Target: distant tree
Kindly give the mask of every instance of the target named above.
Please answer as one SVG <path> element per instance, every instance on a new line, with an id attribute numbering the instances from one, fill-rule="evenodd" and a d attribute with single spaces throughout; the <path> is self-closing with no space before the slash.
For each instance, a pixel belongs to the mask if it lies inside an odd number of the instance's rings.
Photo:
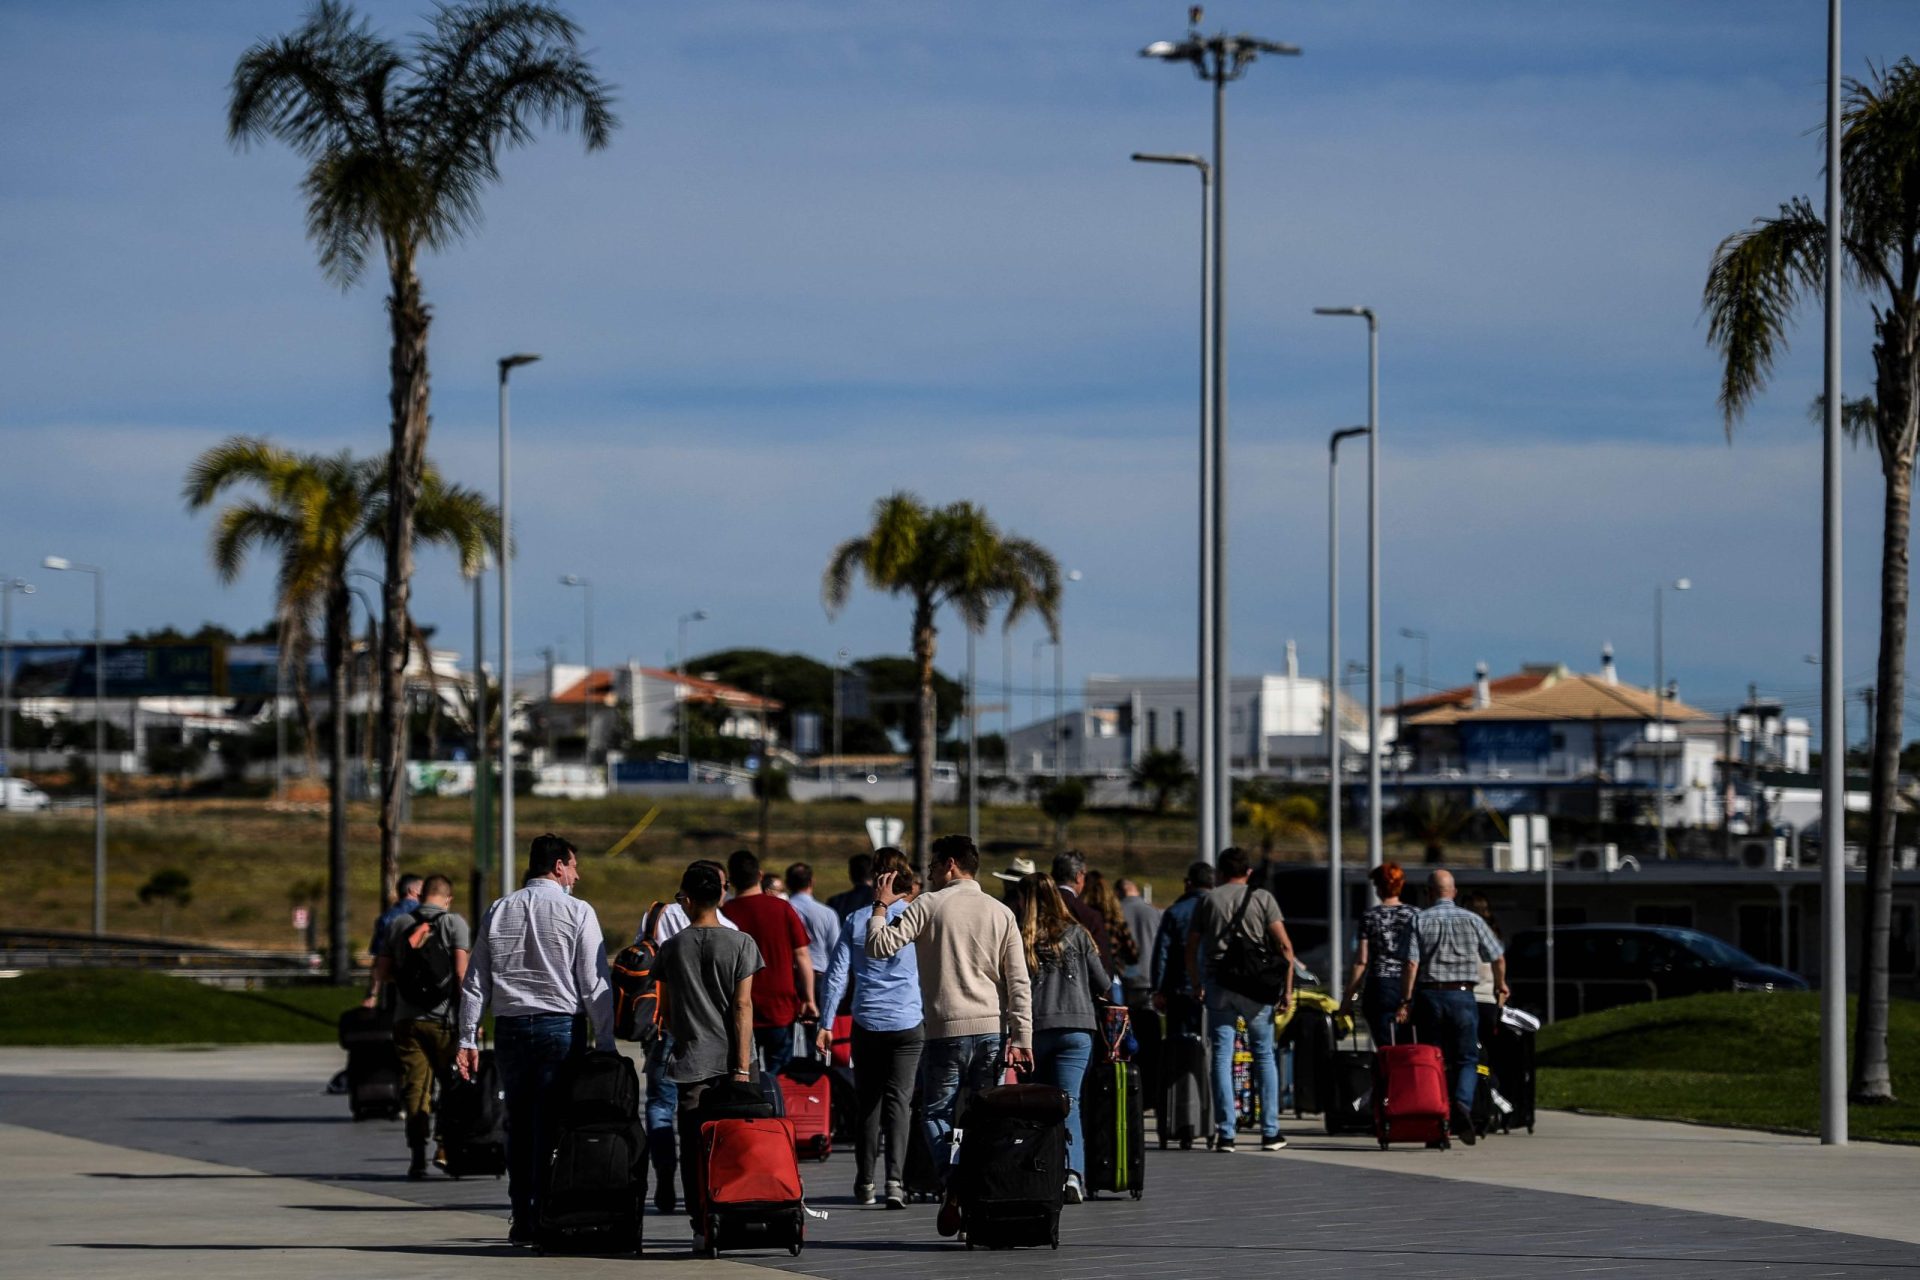
<path id="1" fill-rule="evenodd" d="M 1042 813 L 1054 822 L 1056 849 L 1065 848 L 1067 829 L 1084 808 L 1088 797 L 1087 785 L 1082 779 L 1070 777 L 1044 785 L 1039 792 L 1038 805 Z"/>
<path id="2" fill-rule="evenodd" d="M 1309 796 L 1293 794 L 1252 802 L 1247 805 L 1247 821 L 1258 835 L 1262 852 L 1269 855 L 1280 842 L 1314 846 L 1321 837 L 1321 806 Z"/>
<path id="3" fill-rule="evenodd" d="M 191 877 L 183 871 L 169 868 L 156 872 L 138 891 L 139 900 L 144 905 L 161 904 L 161 935 L 170 933 L 170 918 L 173 907 L 184 908 L 192 903 Z"/>
<path id="4" fill-rule="evenodd" d="M 1194 781 L 1194 772 L 1183 753 L 1168 747 L 1146 751 L 1131 770 L 1130 785 L 1132 790 L 1150 793 L 1152 810 L 1156 814 L 1164 814 L 1175 795 L 1184 791 Z"/>
<path id="5" fill-rule="evenodd" d="M 176 792 L 185 792 L 188 777 L 197 771 L 206 758 L 206 748 L 200 743 L 190 739 L 175 743 L 153 742 L 147 750 L 147 767 L 153 774 L 174 774 Z"/>

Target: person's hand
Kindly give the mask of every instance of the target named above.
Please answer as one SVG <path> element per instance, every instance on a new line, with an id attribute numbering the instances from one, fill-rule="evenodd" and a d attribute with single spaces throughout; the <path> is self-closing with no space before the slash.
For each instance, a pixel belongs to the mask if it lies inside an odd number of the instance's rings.
<path id="1" fill-rule="evenodd" d="M 1394 1021 L 1399 1024 L 1404 1024 L 1409 1021 L 1410 1011 L 1407 1006 L 1403 1005 L 1395 1012 Z"/>
<path id="2" fill-rule="evenodd" d="M 479 1067 L 479 1051 L 477 1047 L 462 1047 L 457 1052 L 454 1063 L 455 1069 L 463 1080 L 472 1080 Z"/>
<path id="3" fill-rule="evenodd" d="M 1155 1012 L 1163 1014 L 1166 1012 L 1167 1004 L 1166 998 L 1164 994 L 1156 991 L 1151 998 L 1151 1005 Z"/>
<path id="4" fill-rule="evenodd" d="M 1191 997 L 1195 1003 L 1205 1003 L 1205 988 L 1203 983 L 1195 982 L 1190 987 Z"/>
<path id="5" fill-rule="evenodd" d="M 1034 1064 L 1032 1049 L 1024 1047 L 1010 1047 L 1006 1053 L 1006 1064 L 1019 1072 L 1027 1072 L 1033 1070 Z"/>
<path id="6" fill-rule="evenodd" d="M 808 997 L 802 999 L 799 1009 L 799 1020 L 805 1022 L 818 1020 L 818 1009 L 812 998 Z"/>
<path id="7" fill-rule="evenodd" d="M 1510 988 L 1504 984 L 1496 988 L 1495 992 L 1497 1005 L 1503 1006 L 1507 1004 L 1510 994 Z"/>
<path id="8" fill-rule="evenodd" d="M 1354 1005 L 1354 999 L 1350 992 L 1342 1001 L 1338 1011 L 1341 1016 L 1351 1016 Z"/>
<path id="9" fill-rule="evenodd" d="M 886 909 L 905 896 L 892 891 L 897 873 L 887 872 L 877 877 L 875 884 L 875 905 Z"/>
<path id="10" fill-rule="evenodd" d="M 372 1009 L 377 1008 L 379 1001 L 379 996 L 372 994 L 368 994 L 361 1002 L 361 1008 Z"/>
<path id="11" fill-rule="evenodd" d="M 815 1042 L 818 1052 L 824 1057 L 831 1055 L 834 1037 L 830 1027 L 821 1026 L 815 1038 Z"/>

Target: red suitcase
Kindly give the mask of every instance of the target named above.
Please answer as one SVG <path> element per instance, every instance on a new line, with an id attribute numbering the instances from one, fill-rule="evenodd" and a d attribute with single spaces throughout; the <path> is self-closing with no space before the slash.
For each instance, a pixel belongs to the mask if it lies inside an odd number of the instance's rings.
<path id="1" fill-rule="evenodd" d="M 853 1020 L 850 1014 L 835 1017 L 832 1021 L 831 1065 L 844 1070 L 851 1070 Z"/>
<path id="2" fill-rule="evenodd" d="M 1375 1134 L 1383 1150 L 1393 1142 L 1438 1142 L 1443 1149 L 1450 1147 L 1451 1103 L 1443 1054 L 1437 1046 L 1413 1043 L 1382 1046 L 1377 1049 L 1377 1079 L 1375 1089 Z"/>
<path id="3" fill-rule="evenodd" d="M 778 1079 L 786 1116 L 793 1129 L 796 1154 L 823 1161 L 830 1156 L 832 1149 L 832 1075 L 826 1064 L 813 1059 L 793 1059 L 783 1068 Z"/>
<path id="4" fill-rule="evenodd" d="M 708 1257 L 724 1248 L 783 1246 L 797 1256 L 804 1245 L 805 1213 L 802 1182 L 795 1154 L 794 1128 L 786 1118 L 726 1119 L 706 1122 L 701 1126 L 700 1187 Z"/>

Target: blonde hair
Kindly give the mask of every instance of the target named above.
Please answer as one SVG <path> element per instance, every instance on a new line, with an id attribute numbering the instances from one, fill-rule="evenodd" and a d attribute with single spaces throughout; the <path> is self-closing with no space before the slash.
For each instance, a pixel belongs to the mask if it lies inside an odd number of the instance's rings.
<path id="1" fill-rule="evenodd" d="M 1121 902 L 1117 894 L 1101 872 L 1090 868 L 1086 873 L 1085 892 L 1086 901 L 1100 913 L 1106 926 L 1110 946 L 1116 958 L 1124 965 L 1131 965 L 1139 960 L 1138 946 L 1126 922 Z"/>
<path id="2" fill-rule="evenodd" d="M 1036 973 L 1040 967 L 1040 949 L 1055 950 L 1076 922 L 1068 911 L 1052 877 L 1043 872 L 1036 872 L 1023 880 L 1025 892 L 1020 917 L 1020 928 L 1029 974 Z"/>

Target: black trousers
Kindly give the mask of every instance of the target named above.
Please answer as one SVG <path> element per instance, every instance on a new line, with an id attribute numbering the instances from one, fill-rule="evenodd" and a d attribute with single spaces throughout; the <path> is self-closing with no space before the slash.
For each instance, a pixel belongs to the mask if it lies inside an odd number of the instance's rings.
<path id="1" fill-rule="evenodd" d="M 857 1184 L 873 1184 L 876 1156 L 881 1152 L 884 1133 L 884 1166 L 886 1182 L 901 1182 L 908 1147 L 913 1090 L 924 1043 L 923 1026 L 895 1032 L 872 1031 L 855 1022 L 852 1034 L 852 1052 L 856 1100 L 855 1154 Z"/>

